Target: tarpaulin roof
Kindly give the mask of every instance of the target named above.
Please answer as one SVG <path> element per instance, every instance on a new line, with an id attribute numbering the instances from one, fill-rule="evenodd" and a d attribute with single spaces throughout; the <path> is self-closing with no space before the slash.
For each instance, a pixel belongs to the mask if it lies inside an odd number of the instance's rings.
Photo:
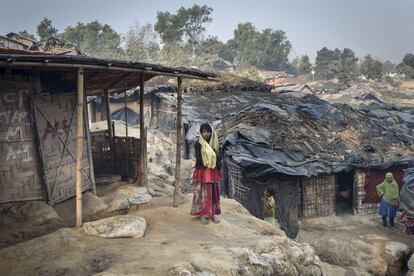
<path id="1" fill-rule="evenodd" d="M 358 110 L 346 105 L 328 103 L 314 96 L 296 92 L 276 94 L 262 92 L 258 93 L 251 92 L 235 93 L 212 92 L 199 95 L 184 96 L 183 114 L 193 127 L 196 134 L 198 126 L 201 122 L 208 121 L 218 127 L 222 142 L 225 140 L 225 148 L 227 155 L 231 156 L 237 164 L 245 168 L 252 178 L 280 173 L 295 176 L 311 176 L 341 172 L 357 168 L 371 168 L 386 169 L 393 165 L 414 166 L 414 148 L 413 144 L 414 132 L 414 109 L 399 109 L 391 106 L 374 105 L 369 108 Z M 159 95 L 173 106 L 175 101 L 174 95 Z M 196 137 L 186 136 L 190 140 Z"/>
<path id="2" fill-rule="evenodd" d="M 410 168 L 410 169 L 405 170 L 405 174 L 403 180 L 403 186 L 400 193 L 400 208 L 404 209 L 408 211 L 411 217 L 414 217 L 414 168 Z"/>

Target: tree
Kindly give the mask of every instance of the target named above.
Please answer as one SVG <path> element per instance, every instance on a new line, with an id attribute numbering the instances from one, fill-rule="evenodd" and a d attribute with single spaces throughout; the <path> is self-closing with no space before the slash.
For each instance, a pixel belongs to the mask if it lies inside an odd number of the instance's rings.
<path id="1" fill-rule="evenodd" d="M 283 31 L 279 30 L 266 29 L 261 32 L 256 29 L 252 23 L 246 22 L 248 23 L 240 23 L 235 30 L 233 39 L 228 41 L 228 48 L 232 50 L 230 53 L 234 53 L 235 63 L 239 66 L 247 68 L 253 66 L 263 69 L 272 70 L 281 70 L 285 69 L 288 63 L 288 56 L 291 49 L 291 45 Z"/>
<path id="2" fill-rule="evenodd" d="M 367 77 L 369 79 L 373 79 L 373 80 L 377 79 L 381 79 L 383 75 L 383 65 L 379 60 L 375 60 L 370 56 L 372 55 L 367 55 L 362 62 L 360 66 L 360 73 Z"/>
<path id="3" fill-rule="evenodd" d="M 339 49 L 331 50 L 325 47 L 322 48 L 322 49 L 317 52 L 316 60 L 315 61 L 316 69 L 316 73 L 317 77 L 321 79 L 325 79 L 325 80 L 334 78 L 339 71 L 339 61 L 340 53 Z"/>
<path id="4" fill-rule="evenodd" d="M 52 21 L 46 17 L 44 17 L 44 18 L 39 24 L 37 27 L 37 33 L 40 38 L 40 40 L 44 40 L 52 36 L 57 36 L 58 34 L 58 30 L 52 25 Z"/>
<path id="5" fill-rule="evenodd" d="M 29 38 L 33 40 L 36 40 L 36 37 L 32 34 L 31 34 L 26 30 L 22 30 L 24 31 L 19 31 L 18 34 L 27 38 Z"/>
<path id="6" fill-rule="evenodd" d="M 183 18 L 184 25 L 183 26 L 183 30 L 186 37 L 188 45 L 191 47 L 192 53 L 193 58 L 194 58 L 196 46 L 199 44 L 205 31 L 205 25 L 213 21 L 210 15 L 213 10 L 212 8 L 205 5 L 201 6 L 201 7 L 195 4 L 190 8 L 186 9 L 182 7 L 178 10 L 177 15 L 179 18 Z"/>
<path id="7" fill-rule="evenodd" d="M 342 52 L 340 54 L 340 61 L 339 70 L 336 77 L 343 83 L 346 84 L 355 78 L 357 74 L 357 63 L 358 59 L 355 55 L 355 54 L 352 50 L 348 48 L 344 48 Z"/>
<path id="8" fill-rule="evenodd" d="M 346 84 L 348 81 L 354 79 L 356 75 L 357 69 L 357 63 L 358 59 L 354 53 L 351 49 L 346 48 L 342 51 L 338 49 L 332 50 L 325 47 L 317 52 L 316 61 L 316 74 L 318 78 L 328 80 L 326 79 L 338 78 L 341 82 Z"/>
<path id="9" fill-rule="evenodd" d="M 174 15 L 168 12 L 164 12 L 158 11 L 157 16 L 156 24 L 154 26 L 155 31 L 158 32 L 164 44 L 173 43 L 177 44 L 182 42 L 184 32 L 183 28 L 184 24 L 184 18 L 180 18 L 176 15 Z"/>
<path id="10" fill-rule="evenodd" d="M 180 44 L 184 43 L 183 47 L 190 50 L 192 57 L 192 62 L 194 64 L 196 48 L 201 42 L 205 31 L 205 26 L 213 20 L 210 15 L 213 10 L 212 8 L 205 5 L 201 6 L 194 4 L 192 7 L 187 9 L 182 6 L 175 15 L 168 12 L 157 12 L 157 21 L 155 25 L 155 30 L 159 33 L 164 44 Z"/>
<path id="11" fill-rule="evenodd" d="M 405 74 L 405 78 L 408 79 L 413 79 L 414 77 L 414 55 L 410 53 L 407 53 L 404 57 L 402 61 L 397 67 L 397 69 L 400 73 Z"/>
<path id="12" fill-rule="evenodd" d="M 159 38 L 157 34 L 154 30 L 152 24 L 146 24 L 145 26 L 141 26 L 137 23 L 136 23 L 130 27 L 125 37 L 125 54 L 127 59 L 135 61 L 150 62 L 155 62 L 158 58 L 160 51 Z"/>
<path id="13" fill-rule="evenodd" d="M 310 73 L 311 67 L 312 66 L 307 55 L 301 55 L 303 56 L 294 58 L 291 64 L 290 68 L 289 73 L 298 74 L 306 74 Z"/>
<path id="14" fill-rule="evenodd" d="M 392 63 L 392 62 L 388 60 L 383 63 L 383 69 L 384 73 L 394 73 L 396 70 L 396 64 Z"/>
<path id="15" fill-rule="evenodd" d="M 70 43 L 76 46 L 87 55 L 103 58 L 118 58 L 122 56 L 122 51 L 120 47 L 121 39 L 120 35 L 115 31 L 114 31 L 110 25 L 102 24 L 97 21 L 95 21 L 85 24 L 80 22 L 74 27 L 70 26 L 66 28 L 62 36 L 65 42 Z"/>

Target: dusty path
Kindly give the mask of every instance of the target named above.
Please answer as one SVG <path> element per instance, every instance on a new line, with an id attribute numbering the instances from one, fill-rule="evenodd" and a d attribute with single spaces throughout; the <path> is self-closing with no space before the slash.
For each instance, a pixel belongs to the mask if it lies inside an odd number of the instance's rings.
<path id="1" fill-rule="evenodd" d="M 313 246 L 320 257 L 322 261 L 335 265 L 346 267 L 359 267 L 366 271 L 375 275 L 384 275 L 390 265 L 395 261 L 387 252 L 385 248 L 387 243 L 392 242 L 400 242 L 407 245 L 413 252 L 414 248 L 414 237 L 406 235 L 401 228 L 393 229 L 384 229 L 379 219 L 375 216 L 356 216 L 348 215 L 346 216 L 335 216 L 310 219 L 302 219 L 298 240 L 307 242 Z"/>
<path id="2" fill-rule="evenodd" d="M 171 208 L 171 198 L 156 198 L 146 206 L 130 212 L 130 214 L 144 217 L 147 222 L 146 235 L 141 239 L 107 239 L 88 236 L 80 229 L 64 228 L 50 234 L 0 250 L 0 271 L 8 273 L 4 275 L 91 275 L 103 271 L 102 275 L 178 275 L 184 268 L 196 272 L 210 272 L 216 275 L 255 275 L 259 273 L 268 273 L 277 269 L 281 275 L 307 274 L 312 275 L 320 273 L 320 263 L 310 247 L 290 240 L 282 233 L 266 223 L 248 214 L 244 208 L 233 200 L 223 199 L 222 206 L 224 211 L 221 224 L 202 225 L 199 220 L 189 217 L 190 199 L 188 195 L 184 204 L 177 208 Z M 262 262 L 261 254 L 266 252 L 275 259 L 275 264 L 271 266 Z"/>

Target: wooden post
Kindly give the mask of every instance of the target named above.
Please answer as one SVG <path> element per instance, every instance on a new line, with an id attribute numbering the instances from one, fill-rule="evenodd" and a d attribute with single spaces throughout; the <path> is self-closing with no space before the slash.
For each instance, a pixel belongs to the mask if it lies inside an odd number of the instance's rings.
<path id="1" fill-rule="evenodd" d="M 139 112 L 140 116 L 140 176 L 139 174 L 140 180 L 140 186 L 146 186 L 147 184 L 145 178 L 146 180 L 146 168 L 145 164 L 144 164 L 147 157 L 146 152 L 146 142 L 145 131 L 144 110 L 144 79 L 145 77 L 143 72 L 140 76 L 140 108 Z"/>
<path id="2" fill-rule="evenodd" d="M 113 135 L 112 125 L 112 121 L 110 109 L 109 91 L 105 90 L 105 94 L 104 94 L 106 106 L 107 119 L 107 123 L 108 127 L 109 136 L 111 139 L 112 141 Z"/>
<path id="3" fill-rule="evenodd" d="M 173 207 L 177 207 L 179 205 L 179 201 L 178 197 L 180 193 L 180 177 L 181 159 L 182 137 L 182 124 L 181 126 L 182 116 L 181 108 L 182 100 L 182 78 L 178 76 L 177 80 L 178 84 L 177 85 L 177 130 L 176 137 L 177 141 L 176 148 L 176 162 L 175 177 L 174 192 L 173 203 Z"/>
<path id="4" fill-rule="evenodd" d="M 107 124 L 109 138 L 110 140 L 110 157 L 111 171 L 113 170 L 114 164 L 114 143 L 113 139 L 114 135 L 114 128 L 112 122 L 110 107 L 109 91 L 106 89 L 104 93 L 105 102 L 106 106 Z"/>
<path id="5" fill-rule="evenodd" d="M 127 97 L 125 81 L 124 79 L 124 104 L 125 116 L 125 120 L 126 126 L 125 124 L 126 130 L 125 128 L 126 133 L 125 140 L 125 145 L 126 163 L 126 178 L 128 181 L 129 177 L 129 147 L 128 128 L 128 124 L 127 105 Z"/>
<path id="6" fill-rule="evenodd" d="M 96 184 L 94 172 L 93 160 L 91 144 L 91 137 L 90 132 L 89 117 L 87 99 L 86 93 L 84 91 L 84 114 L 86 131 L 88 146 L 89 164 L 90 168 L 89 168 L 92 185 L 93 185 L 92 190 L 95 195 L 97 194 L 96 189 Z"/>
<path id="7" fill-rule="evenodd" d="M 84 101 L 84 75 L 83 68 L 79 68 L 77 76 L 77 136 L 76 169 L 76 226 L 79 227 L 82 225 L 82 168 L 83 138 L 83 117 L 84 107 L 83 109 Z"/>

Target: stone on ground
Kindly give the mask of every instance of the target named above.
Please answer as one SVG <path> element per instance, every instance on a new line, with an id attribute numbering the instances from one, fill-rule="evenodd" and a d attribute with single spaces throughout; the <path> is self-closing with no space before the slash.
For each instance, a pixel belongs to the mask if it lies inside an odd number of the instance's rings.
<path id="1" fill-rule="evenodd" d="M 56 212 L 53 208 L 42 201 L 31 201 L 22 204 L 18 209 L 18 214 L 22 215 L 25 219 L 29 221 L 30 224 L 35 225 L 40 225 L 48 223 L 59 218 L 58 214 Z"/>
<path id="2" fill-rule="evenodd" d="M 104 200 L 97 196 L 89 192 L 87 192 L 82 194 L 82 211 L 83 215 L 88 216 L 92 216 L 97 214 L 103 211 L 108 208 L 108 206 L 104 201 Z"/>
<path id="3" fill-rule="evenodd" d="M 104 219 L 92 222 L 86 223 L 83 226 L 83 228 L 87 234 L 107 238 L 139 238 L 143 237 L 145 232 L 146 226 L 146 220 L 140 217 L 129 215 L 122 216 L 117 216 Z"/>

